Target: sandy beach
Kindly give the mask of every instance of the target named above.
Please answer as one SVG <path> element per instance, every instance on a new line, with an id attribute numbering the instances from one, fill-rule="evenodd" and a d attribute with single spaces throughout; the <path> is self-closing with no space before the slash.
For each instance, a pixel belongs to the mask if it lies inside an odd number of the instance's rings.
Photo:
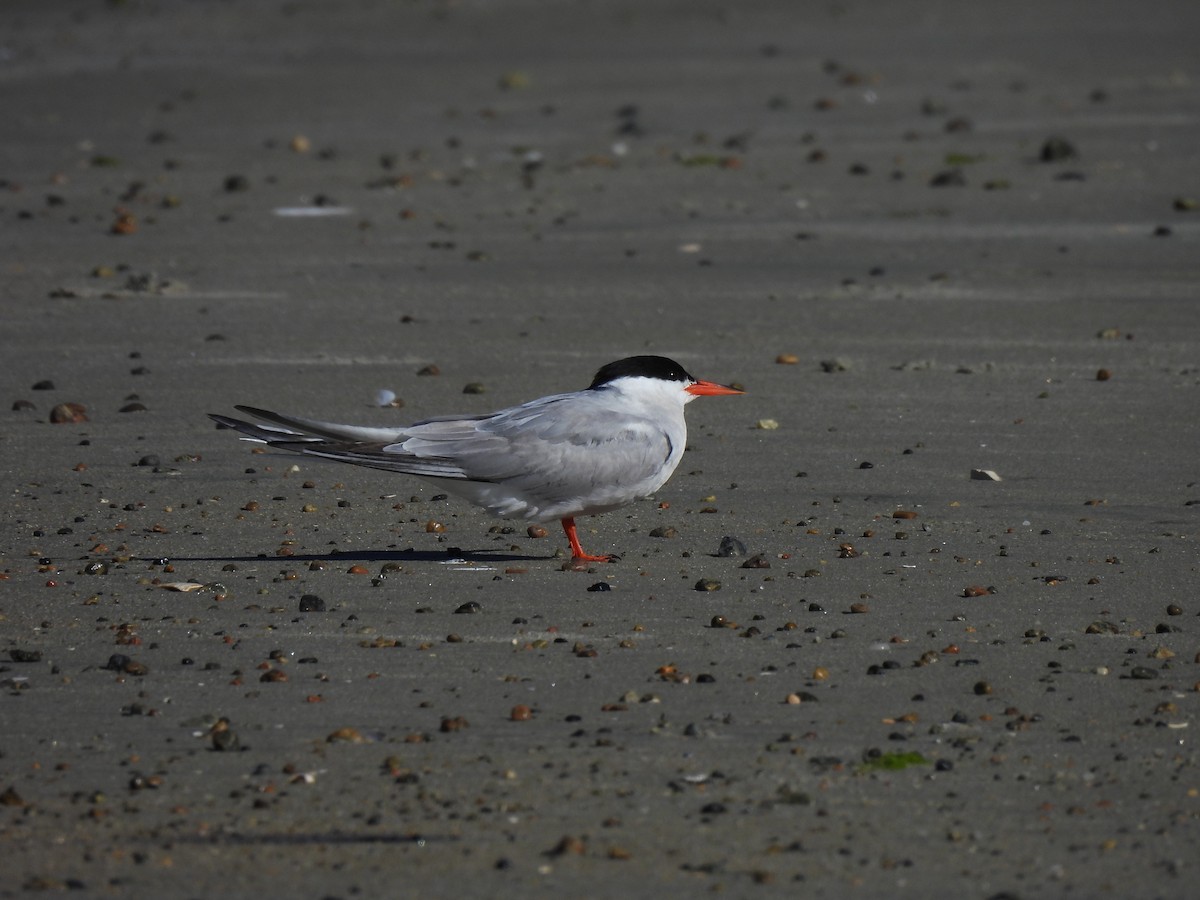
<path id="1" fill-rule="evenodd" d="M 1190 898 L 1200 842 L 1200 555 L 1200 105 L 1197 4 L 708 2 L 108 2 L 9 0 L 0 9 L 0 86 L 8 121 L 0 148 L 0 300 L 4 352 L 0 450 L 9 502 L 0 532 L 0 896 L 204 897 L 795 896 L 818 898 Z M 325 420 L 394 426 L 443 413 L 478 413 L 586 385 L 602 364 L 641 352 L 672 356 L 701 378 L 743 386 L 745 396 L 702 399 L 688 407 L 688 450 L 674 478 L 652 498 L 579 524 L 585 547 L 622 559 L 573 572 L 558 527 L 539 538 L 410 478 L 253 448 L 207 418 L 245 404 Z"/>

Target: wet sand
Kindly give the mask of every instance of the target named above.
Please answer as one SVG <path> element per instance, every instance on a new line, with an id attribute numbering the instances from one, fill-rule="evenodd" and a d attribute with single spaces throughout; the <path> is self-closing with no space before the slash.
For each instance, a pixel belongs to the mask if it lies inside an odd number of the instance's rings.
<path id="1" fill-rule="evenodd" d="M 799 10 L 789 3 L 130 3 L 8 2 L 0 13 L 0 79 L 9 125 L 0 153 L 4 374 L 0 445 L 11 501 L 0 531 L 0 898 L 60 892 L 97 897 L 778 894 L 812 897 L 1190 897 L 1200 825 L 1197 759 L 1200 314 L 1200 129 L 1193 4 L 855 4 Z M 319 418 L 380 424 L 494 408 L 585 385 L 600 364 L 644 351 L 675 357 L 702 378 L 743 384 L 747 395 L 692 403 L 688 455 L 656 498 L 580 523 L 584 546 L 622 561 L 564 572 L 559 530 L 538 539 L 413 480 L 280 454 L 257 454 L 205 417 L 243 403 Z M 53 408 L 82 405 L 87 421 L 51 423 Z M 378 391 L 395 391 L 404 408 L 378 408 Z M 717 555 L 726 535 L 746 554 Z"/>

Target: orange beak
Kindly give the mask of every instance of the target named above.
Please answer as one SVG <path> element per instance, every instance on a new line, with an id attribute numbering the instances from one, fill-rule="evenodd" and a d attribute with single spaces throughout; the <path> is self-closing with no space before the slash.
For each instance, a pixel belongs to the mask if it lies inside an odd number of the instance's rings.
<path id="1" fill-rule="evenodd" d="M 708 381 L 699 381 L 688 386 L 685 391 L 693 395 L 700 396 L 731 395 L 745 393 L 738 389 Z"/>

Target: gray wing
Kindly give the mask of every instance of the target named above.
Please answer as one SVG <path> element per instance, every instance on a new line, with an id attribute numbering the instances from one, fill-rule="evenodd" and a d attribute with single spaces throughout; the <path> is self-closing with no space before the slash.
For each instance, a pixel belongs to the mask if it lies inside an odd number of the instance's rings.
<path id="1" fill-rule="evenodd" d="M 433 420 L 409 427 L 403 450 L 422 457 L 452 460 L 468 479 L 508 484 L 533 494 L 559 496 L 565 491 L 588 492 L 598 485 L 629 486 L 657 478 L 677 448 L 658 422 L 608 408 L 604 396 L 583 392 L 548 397 L 476 420 Z"/>
<path id="2" fill-rule="evenodd" d="M 489 415 L 430 419 L 399 429 L 352 426 L 288 416 L 241 405 L 237 409 L 275 425 L 260 425 L 225 416 L 210 415 L 215 421 L 272 447 L 402 474 L 504 484 L 533 499 L 562 497 L 564 493 L 589 494 L 599 484 L 626 491 L 633 487 L 648 493 L 656 489 L 674 467 L 668 461 L 682 452 L 657 422 L 607 408 L 603 395 L 581 392 L 547 397 Z"/>

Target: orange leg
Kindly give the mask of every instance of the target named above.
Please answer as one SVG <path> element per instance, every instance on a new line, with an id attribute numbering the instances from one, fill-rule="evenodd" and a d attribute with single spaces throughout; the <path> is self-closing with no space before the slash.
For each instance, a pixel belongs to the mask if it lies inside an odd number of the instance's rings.
<path id="1" fill-rule="evenodd" d="M 613 562 L 613 557 L 606 555 L 602 556 L 590 555 L 584 552 L 577 535 L 575 522 L 573 517 L 562 518 L 561 523 L 570 545 L 573 559 L 591 562 Z"/>

